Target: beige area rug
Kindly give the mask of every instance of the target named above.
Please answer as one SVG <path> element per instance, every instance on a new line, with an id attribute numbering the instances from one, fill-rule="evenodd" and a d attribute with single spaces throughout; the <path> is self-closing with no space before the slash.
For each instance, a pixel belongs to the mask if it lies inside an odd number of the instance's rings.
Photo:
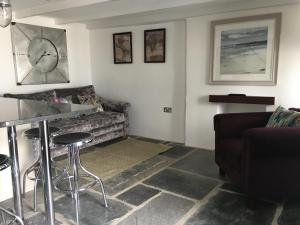
<path id="1" fill-rule="evenodd" d="M 81 155 L 80 157 L 84 166 L 89 170 L 99 176 L 102 180 L 106 180 L 128 169 L 169 149 L 171 147 L 166 145 L 160 144 L 151 143 L 130 138 L 104 147 L 95 147 L 92 152 L 88 152 Z"/>

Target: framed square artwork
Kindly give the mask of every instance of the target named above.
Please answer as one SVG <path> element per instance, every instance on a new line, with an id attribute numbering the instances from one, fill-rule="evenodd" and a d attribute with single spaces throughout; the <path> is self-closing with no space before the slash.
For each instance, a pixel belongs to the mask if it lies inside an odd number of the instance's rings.
<path id="1" fill-rule="evenodd" d="M 211 48 L 210 71 L 210 84 L 263 85 L 276 85 L 277 77 L 277 70 L 279 46 L 281 22 L 281 13 L 275 13 L 273 14 L 259 15 L 255 16 L 238 18 L 213 21 L 211 24 Z"/>

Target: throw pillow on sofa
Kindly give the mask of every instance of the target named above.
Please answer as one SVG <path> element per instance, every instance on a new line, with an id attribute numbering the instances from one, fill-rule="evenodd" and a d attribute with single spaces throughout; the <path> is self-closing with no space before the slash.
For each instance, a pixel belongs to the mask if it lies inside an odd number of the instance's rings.
<path id="1" fill-rule="evenodd" d="M 51 101 L 51 102 L 60 103 L 72 103 L 72 96 L 60 97 L 59 97 L 55 95 Z"/>
<path id="2" fill-rule="evenodd" d="M 102 111 L 104 111 L 103 106 L 102 108 L 100 97 L 97 96 L 93 94 L 89 94 L 91 95 L 77 95 L 78 99 L 80 103 L 81 104 L 92 105 L 97 106 L 97 110 L 101 112 Z"/>
<path id="3" fill-rule="evenodd" d="M 271 128 L 282 127 L 287 127 L 300 126 L 300 113 L 295 111 L 285 109 L 284 107 L 280 106 L 279 106 L 271 116 L 266 126 L 267 127 Z"/>

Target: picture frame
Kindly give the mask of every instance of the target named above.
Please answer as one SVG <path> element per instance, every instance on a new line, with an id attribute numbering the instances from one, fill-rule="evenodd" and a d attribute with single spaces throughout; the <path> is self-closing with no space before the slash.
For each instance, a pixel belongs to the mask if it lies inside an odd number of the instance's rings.
<path id="1" fill-rule="evenodd" d="M 269 14 L 213 21 L 211 23 L 210 66 L 210 71 L 209 84 L 224 85 L 276 85 L 277 79 L 278 56 L 280 39 L 281 21 L 281 13 L 272 13 L 274 14 Z"/>
<path id="2" fill-rule="evenodd" d="M 166 31 L 165 27 L 160 29 L 144 30 L 144 62 L 147 63 L 165 63 L 166 61 Z"/>
<path id="3" fill-rule="evenodd" d="M 114 64 L 129 64 L 133 63 L 132 50 L 132 32 L 124 32 L 120 33 L 114 33 L 113 36 L 113 46 L 114 60 Z"/>

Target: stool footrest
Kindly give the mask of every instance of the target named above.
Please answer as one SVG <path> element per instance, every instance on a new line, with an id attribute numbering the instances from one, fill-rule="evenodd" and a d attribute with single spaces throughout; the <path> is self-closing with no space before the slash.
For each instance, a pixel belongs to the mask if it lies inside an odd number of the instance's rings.
<path id="1" fill-rule="evenodd" d="M 6 221 L 2 221 L 4 222 L 8 225 L 15 224 L 15 222 L 17 222 L 22 225 L 24 225 L 24 222 L 23 221 L 19 216 L 15 215 L 14 211 L 11 209 L 6 209 L 2 207 L 0 207 L 0 214 L 3 213 L 7 214 L 8 215 L 14 219 L 7 224 Z"/>
<path id="2" fill-rule="evenodd" d="M 88 175 L 82 175 L 78 176 L 78 179 L 81 178 L 90 178 L 94 180 L 86 184 L 84 184 L 80 187 L 78 187 L 78 191 L 84 191 L 91 188 L 96 185 L 99 184 L 97 179 Z M 63 177 L 62 178 L 57 180 L 54 185 L 55 190 L 62 192 L 69 193 L 73 192 L 75 190 L 73 189 L 64 189 L 58 186 L 58 183 L 60 183 L 64 180 L 68 180 L 73 179 L 74 176 L 70 175 Z"/>

